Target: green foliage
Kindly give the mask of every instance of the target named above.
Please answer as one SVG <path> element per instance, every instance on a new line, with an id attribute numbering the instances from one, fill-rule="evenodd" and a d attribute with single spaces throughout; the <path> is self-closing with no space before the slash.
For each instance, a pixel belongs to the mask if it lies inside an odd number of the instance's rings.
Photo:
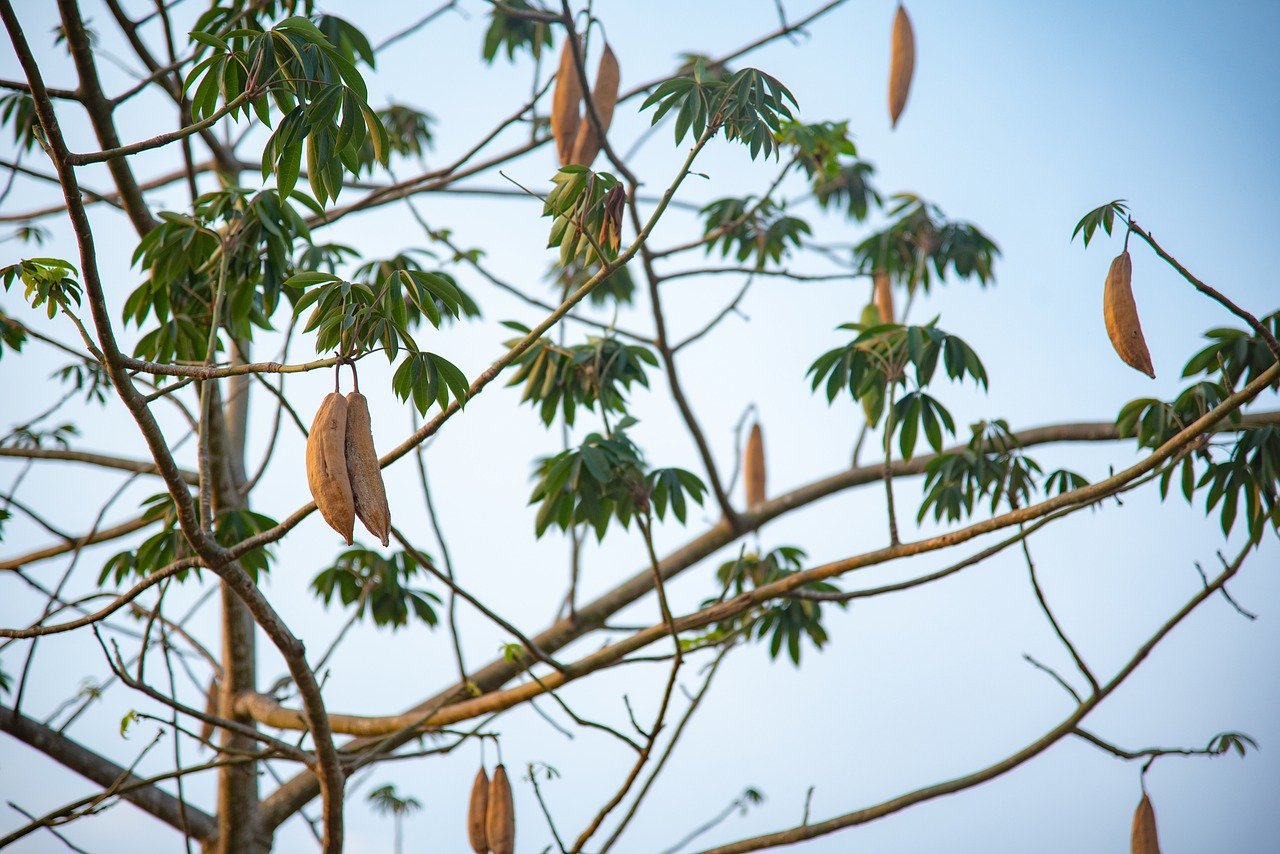
<path id="1" fill-rule="evenodd" d="M 732 253 L 740 263 L 755 255 L 755 267 L 762 268 L 768 263 L 781 263 L 793 249 L 801 247 L 805 235 L 811 234 L 811 227 L 802 219 L 785 215 L 780 207 L 767 198 L 756 202 L 752 196 L 741 199 L 724 198 L 713 201 L 701 210 L 705 220 L 703 237 L 712 237 L 705 249 L 709 253 L 719 244 L 722 258 Z"/>
<path id="2" fill-rule="evenodd" d="M 1233 750 L 1243 759 L 1246 754 L 1246 747 L 1255 751 L 1259 749 L 1257 743 L 1252 737 L 1240 732 L 1223 732 L 1214 736 L 1209 742 L 1206 749 L 1216 754 L 1221 755 Z"/>
<path id="3" fill-rule="evenodd" d="M 1003 501 L 1010 508 L 1024 507 L 1031 503 L 1038 490 L 1047 497 L 1087 485 L 1086 479 L 1071 470 L 1058 469 L 1043 477 L 1043 468 L 1025 453 L 1004 419 L 989 422 L 983 421 L 971 425 L 972 437 L 965 449 L 938 455 L 926 465 L 923 489 L 925 497 L 916 519 L 921 522 L 932 509 L 934 519 L 955 522 L 972 516 L 979 501 L 989 498 L 990 510 L 993 514 Z"/>
<path id="4" fill-rule="evenodd" d="M 17 426 L 7 434 L 0 438 L 0 447 L 8 447 L 28 449 L 39 449 L 49 445 L 65 449 L 70 447 L 69 437 L 79 436 L 79 430 L 74 424 L 64 423 L 49 430 L 34 430 L 32 423 Z"/>
<path id="5" fill-rule="evenodd" d="M 7 348 L 16 353 L 20 352 L 27 339 L 26 331 L 22 324 L 0 311 L 0 358 L 2 358 Z"/>
<path id="6" fill-rule="evenodd" d="M 97 362 L 82 361 L 70 363 L 51 374 L 50 378 L 57 378 L 65 385 L 69 385 L 74 392 L 83 392 L 85 401 L 105 405 L 111 389 L 111 382 L 104 368 Z"/>
<path id="7" fill-rule="evenodd" d="M 1077 235 L 1081 236 L 1085 247 L 1099 227 L 1109 236 L 1112 232 L 1115 218 L 1118 214 L 1123 222 L 1127 222 L 1129 209 L 1124 200 L 1114 200 L 1087 213 L 1077 224 L 1072 234 L 1072 241 Z"/>
<path id="8" fill-rule="evenodd" d="M 847 216 L 858 221 L 865 219 L 872 204 L 879 205 L 882 199 L 868 182 L 875 169 L 871 164 L 857 159 L 857 150 L 849 134 L 847 122 L 826 122 L 811 124 L 788 122 L 783 125 L 778 142 L 794 149 L 796 159 L 804 170 L 812 185 L 815 198 L 825 210 L 834 207 L 843 208 Z"/>
<path id="9" fill-rule="evenodd" d="M 543 423 L 549 426 L 554 421 L 557 409 L 561 410 L 567 424 L 573 425 L 577 405 L 593 409 L 599 402 L 602 412 L 625 412 L 626 396 L 633 383 L 649 387 L 644 365 L 657 366 L 658 362 L 652 351 L 641 345 L 626 344 L 613 337 L 589 337 L 584 344 L 561 347 L 544 336 L 536 341 L 515 360 L 516 371 L 507 386 L 525 384 L 521 400 L 537 406 Z M 509 321 L 504 324 L 525 336 L 531 331 L 523 325 Z M 521 339 L 513 339 L 503 343 L 510 349 Z"/>
<path id="10" fill-rule="evenodd" d="M 450 323 L 463 317 L 476 319 L 482 315 L 475 299 L 461 287 L 453 275 L 443 270 L 430 271 L 417 259 L 416 255 L 431 255 L 425 250 L 411 249 L 386 259 L 369 260 L 357 267 L 353 273 L 353 278 L 375 284 L 384 281 L 397 272 L 425 274 L 434 282 L 442 281 L 456 291 L 456 299 L 450 290 L 446 296 L 435 295 L 434 302 L 440 322 L 432 322 L 434 326 Z M 423 314 L 416 301 L 410 300 L 405 305 L 407 326 L 411 329 L 417 328 L 423 320 Z"/>
<path id="11" fill-rule="evenodd" d="M 829 403 L 843 390 L 867 406 L 869 423 L 876 424 L 892 384 L 905 387 L 910 378 L 917 388 L 895 402 L 890 428 L 884 437 L 887 444 L 897 429 L 901 427 L 900 444 L 905 459 L 911 457 L 920 429 L 936 452 L 941 449 L 942 429 L 954 435 L 954 425 L 949 413 L 942 405 L 921 390 L 932 381 L 940 360 L 949 379 L 960 381 L 968 376 L 985 389 L 988 383 L 985 369 L 976 353 L 960 338 L 936 328 L 936 319 L 923 326 L 844 324 L 840 328 L 856 331 L 858 336 L 847 345 L 830 350 L 818 357 L 808 370 L 813 391 L 824 385 Z"/>
<path id="12" fill-rule="evenodd" d="M 894 203 L 886 212 L 893 220 L 888 227 L 867 237 L 854 248 L 854 259 L 867 271 L 882 270 L 913 292 L 917 286 L 928 292 L 934 276 L 943 281 L 950 273 L 962 279 L 975 278 L 983 285 L 993 282 L 993 265 L 1000 252 L 995 243 L 977 227 L 965 222 L 947 220 L 939 207 L 912 194 L 899 194 L 892 197 Z"/>
<path id="13" fill-rule="evenodd" d="M 554 188 L 546 198 L 542 216 L 554 217 L 547 246 L 560 247 L 559 264 L 568 267 L 574 260 L 585 267 L 617 258 L 617 243 L 612 239 L 620 227 L 620 208 L 615 214 L 608 202 L 612 190 L 614 199 L 622 190 L 620 182 L 610 173 L 596 173 L 581 165 L 570 165 L 561 168 L 553 178 Z"/>
<path id="14" fill-rule="evenodd" d="M 392 104 L 375 112 L 385 131 L 389 153 L 422 158 L 434 145 L 434 137 L 431 128 L 434 118 L 429 114 L 401 104 Z M 367 136 L 359 151 L 360 172 L 372 172 L 375 165 L 380 163 L 371 138 Z"/>
<path id="15" fill-rule="evenodd" d="M 658 519 L 664 518 L 668 505 L 680 523 L 686 520 L 687 498 L 701 505 L 706 487 L 694 474 L 681 469 L 656 469 L 648 472 L 641 452 L 625 433 L 636 422 L 629 417 L 624 419 L 607 435 L 589 433 L 580 445 L 537 461 L 534 477 L 536 482 L 529 504 L 539 503 L 535 525 L 536 534 L 540 538 L 552 524 L 565 531 L 579 524 L 589 524 L 601 541 L 611 520 L 615 519 L 627 529 L 633 516 L 651 513 Z"/>
<path id="16" fill-rule="evenodd" d="M 355 614 L 361 619 L 369 615 L 377 627 L 390 626 L 393 631 L 407 625 L 412 616 L 432 628 L 440 621 L 434 607 L 440 603 L 439 597 L 424 589 L 409 587 L 415 576 L 424 570 L 410 554 L 401 550 L 385 557 L 373 551 L 358 546 L 341 552 L 334 564 L 320 572 L 311 583 L 312 590 L 327 606 L 336 594 L 344 606 L 355 606 Z"/>
<path id="17" fill-rule="evenodd" d="M 610 305 L 618 306 L 629 305 L 633 302 L 636 285 L 627 266 L 623 265 L 614 270 L 593 288 L 587 298 L 592 305 L 598 307 Z M 567 265 L 552 264 L 547 279 L 556 285 L 561 294 L 570 294 L 581 288 L 598 272 L 598 268 L 583 265 L 575 261 Z"/>
<path id="18" fill-rule="evenodd" d="M 679 145 L 687 133 L 698 139 L 708 132 L 713 134 L 722 130 L 726 139 L 746 145 L 753 160 L 759 155 L 776 156 L 778 145 L 777 135 L 782 131 L 784 122 L 793 118 L 788 102 L 794 107 L 798 104 L 791 92 L 776 79 L 752 67 L 724 76 L 707 73 L 703 59 L 697 58 L 691 74 L 670 79 L 658 85 L 642 105 L 641 110 L 656 107 L 651 123 L 656 124 L 669 112 L 675 111 L 674 136 Z"/>
<path id="19" fill-rule="evenodd" d="M 1270 424 L 1202 438 L 1163 470 L 1160 480 L 1161 496 L 1166 497 L 1176 477 L 1183 498 L 1192 503 L 1195 493 L 1205 488 L 1205 512 L 1219 511 L 1219 522 L 1224 535 L 1230 534 L 1242 510 L 1250 538 L 1258 542 L 1268 524 L 1280 529 L 1280 430 Z M 1116 423 L 1119 434 L 1136 438 L 1140 447 L 1157 448 L 1224 401 L 1242 381 L 1252 381 L 1275 361 L 1261 337 L 1239 329 L 1217 328 L 1205 333 L 1211 344 L 1190 358 L 1182 373 L 1185 378 L 1205 377 L 1182 390 L 1170 403 L 1149 397 L 1131 401 L 1120 410 Z M 1280 312 L 1263 318 L 1269 328 L 1280 329 Z M 1233 428 L 1243 423 L 1237 410 L 1224 421 Z"/>
<path id="20" fill-rule="evenodd" d="M 34 308 L 45 306 L 48 318 L 52 319 L 60 308 L 67 310 L 73 302 L 78 307 L 81 302 L 82 286 L 72 276 L 79 275 L 76 267 L 67 261 L 53 258 L 31 258 L 0 268 L 0 280 L 7 292 L 16 280 L 24 285 L 24 298 Z"/>
<path id="21" fill-rule="evenodd" d="M 30 152 L 42 138 L 42 130 L 35 113 L 34 101 L 28 93 L 15 91 L 0 97 L 0 126 L 11 126 L 15 145 L 23 152 Z"/>
<path id="22" fill-rule="evenodd" d="M 522 50 L 528 50 L 534 58 L 540 57 L 543 48 L 552 46 L 552 37 L 549 25 L 544 22 L 530 20 L 510 13 L 508 9 L 518 12 L 526 12 L 534 9 L 526 0 L 507 0 L 502 5 L 494 4 L 490 12 L 491 20 L 483 41 L 482 58 L 491 65 L 500 51 L 504 50 L 509 61 L 514 61 L 517 53 Z"/>
<path id="23" fill-rule="evenodd" d="M 242 21 L 215 8 L 201 18 L 190 36 L 203 47 L 183 86 L 190 94 L 193 118 L 198 121 L 215 114 L 219 100 L 228 105 L 243 95 L 247 98 L 231 115 L 246 119 L 254 114 L 263 125 L 272 126 L 272 103 L 282 116 L 263 150 L 262 176 L 274 173 L 282 195 L 291 193 L 297 180 L 304 146 L 307 154 L 307 170 L 313 194 L 321 203 L 339 197 L 344 171 L 356 173 L 361 169 L 360 152 L 366 142 L 372 145 L 374 159 L 385 164 L 389 149 L 385 126 L 367 103 L 367 87 L 353 61 L 358 56 L 372 62 L 373 53 L 362 33 L 342 20 L 326 16 L 322 21 L 329 35 L 303 16 L 292 16 L 264 31 L 255 23 Z M 338 38 L 336 46 L 328 36 Z"/>
<path id="24" fill-rule="evenodd" d="M 757 612 L 749 612 L 717 625 L 716 632 L 721 638 L 740 631 L 753 635 L 755 640 L 769 639 L 769 656 L 775 660 L 784 648 L 795 666 L 799 667 L 803 641 L 806 636 L 816 649 L 821 649 L 829 639 L 822 622 L 822 602 L 815 599 L 789 597 L 771 601 Z M 791 546 L 781 546 L 761 556 L 752 552 L 722 564 L 717 570 L 717 578 L 723 588 L 737 594 L 784 579 L 803 571 L 804 550 Z M 823 581 L 814 581 L 799 586 L 792 592 L 836 596 L 841 592 L 837 586 Z M 848 604 L 837 599 L 833 603 L 843 609 Z M 706 600 L 702 607 L 712 604 L 715 600 Z"/>

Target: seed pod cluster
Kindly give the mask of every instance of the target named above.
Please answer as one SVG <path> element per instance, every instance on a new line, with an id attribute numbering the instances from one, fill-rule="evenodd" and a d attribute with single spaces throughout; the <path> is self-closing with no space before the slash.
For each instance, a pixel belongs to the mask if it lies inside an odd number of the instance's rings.
<path id="1" fill-rule="evenodd" d="M 306 446 L 306 465 L 309 489 L 324 520 L 340 534 L 348 545 L 352 544 L 355 513 L 353 496 L 347 470 L 345 446 L 347 423 L 347 399 L 335 390 L 325 397 L 313 421 Z"/>
<path id="2" fill-rule="evenodd" d="M 561 166 L 575 164 L 590 167 L 603 147 L 603 141 L 589 115 L 582 110 L 585 95 L 582 82 L 575 63 L 572 43 L 566 40 L 562 49 L 552 104 L 551 131 Z M 615 54 L 606 43 L 598 65 L 594 84 L 590 93 L 591 102 L 599 118 L 602 132 L 607 132 L 617 102 L 620 79 L 620 68 Z M 579 38 L 579 51 L 583 43 Z"/>
<path id="3" fill-rule="evenodd" d="M 500 763 L 495 769 L 488 791 L 485 828 L 487 842 L 493 854 L 514 854 L 514 805 L 511 787 L 504 766 Z"/>
<path id="4" fill-rule="evenodd" d="M 891 127 L 895 127 L 906 103 L 914 71 L 915 51 L 913 28 L 904 7 L 899 3 L 894 19 L 891 41 L 891 56 L 888 93 Z"/>
<path id="5" fill-rule="evenodd" d="M 743 460 L 743 473 L 747 507 L 753 509 L 763 504 L 766 497 L 766 470 L 762 430 L 759 423 L 755 423 L 750 432 Z"/>
<path id="6" fill-rule="evenodd" d="M 880 322 L 887 324 L 895 322 L 894 303 L 891 280 L 887 272 L 878 270 L 873 273 L 874 287 L 874 293 L 873 300 L 879 315 Z"/>
<path id="7" fill-rule="evenodd" d="M 371 431 L 371 422 L 367 398 L 357 390 L 347 396 L 347 425 L 345 441 L 345 455 L 353 498 L 355 513 L 370 533 L 379 538 L 384 547 L 388 545 L 390 522 L 389 507 Z"/>
<path id="8" fill-rule="evenodd" d="M 474 780 L 471 792 L 468 811 L 467 824 L 468 841 L 475 854 L 488 854 L 490 849 L 486 830 L 490 782 L 484 768 L 481 767 Z"/>
<path id="9" fill-rule="evenodd" d="M 1109 337 L 1117 353 L 1126 364 L 1151 377 L 1155 377 L 1154 369 L 1141 327 L 1131 286 L 1132 270 L 1132 259 L 1126 250 L 1113 260 L 1107 276 L 1104 291 L 1104 320 Z"/>
<path id="10" fill-rule="evenodd" d="M 367 400 L 360 392 L 354 391 L 346 397 L 335 391 L 326 396 L 315 416 L 307 441 L 306 462 L 309 489 L 323 518 L 350 546 L 353 542 L 354 522 L 357 515 L 366 528 L 386 546 L 389 542 L 390 514 L 385 489 L 372 436 L 370 415 Z"/>
<path id="11" fill-rule="evenodd" d="M 1131 854 L 1160 854 L 1160 849 L 1154 811 L 1148 795 L 1144 794 L 1134 814 L 1131 841 Z"/>

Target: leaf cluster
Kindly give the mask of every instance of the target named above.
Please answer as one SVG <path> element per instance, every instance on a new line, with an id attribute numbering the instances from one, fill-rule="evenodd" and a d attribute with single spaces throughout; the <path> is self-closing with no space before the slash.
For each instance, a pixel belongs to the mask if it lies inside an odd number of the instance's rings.
<path id="1" fill-rule="evenodd" d="M 425 571 L 409 553 L 398 551 L 388 556 L 358 546 L 342 552 L 332 565 L 322 570 L 313 580 L 311 586 L 315 594 L 328 606 L 335 594 L 344 606 L 355 606 L 355 614 L 360 620 L 369 615 L 377 627 L 389 626 L 394 630 L 407 626 L 411 616 L 434 628 L 439 620 L 435 608 L 441 599 L 430 591 L 409 586 L 417 574 Z"/>

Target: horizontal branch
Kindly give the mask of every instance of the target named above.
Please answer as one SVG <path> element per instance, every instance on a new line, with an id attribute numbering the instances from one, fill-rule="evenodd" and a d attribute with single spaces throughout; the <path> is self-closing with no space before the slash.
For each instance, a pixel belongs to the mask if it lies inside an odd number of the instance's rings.
<path id="1" fill-rule="evenodd" d="M 18 570 L 36 562 L 78 550 L 86 546 L 115 539 L 149 526 L 160 520 L 149 519 L 143 514 L 121 524 L 83 536 L 74 538 L 69 541 L 35 550 L 31 552 L 11 558 L 0 559 L 0 570 Z"/>
<path id="2" fill-rule="evenodd" d="M 125 769 L 65 736 L 9 708 L 0 706 L 0 729 L 97 784 L 106 787 L 137 783 L 142 780 Z M 121 792 L 119 796 L 174 828 L 181 830 L 185 826 L 190 834 L 197 839 L 209 839 L 216 831 L 216 822 L 213 817 L 189 804 L 185 804 L 152 784 Z"/>
<path id="3" fill-rule="evenodd" d="M 0 447 L 0 457 L 68 461 L 85 463 L 99 467 L 141 474 L 161 474 L 155 463 L 118 457 L 96 453 L 63 449 L 55 449 L 12 447 Z M 178 470 L 182 478 L 188 485 L 198 485 L 199 480 L 197 472 Z"/>

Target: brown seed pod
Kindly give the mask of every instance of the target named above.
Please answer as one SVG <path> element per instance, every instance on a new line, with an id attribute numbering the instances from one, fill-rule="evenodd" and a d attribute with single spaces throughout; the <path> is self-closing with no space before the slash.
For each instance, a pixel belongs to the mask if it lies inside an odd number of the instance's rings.
<path id="1" fill-rule="evenodd" d="M 210 680 L 206 693 L 205 713 L 210 716 L 218 716 L 220 709 L 220 690 L 219 681 L 215 675 Z M 207 742 L 212 738 L 214 731 L 214 723 L 203 720 L 200 732 L 200 739 Z"/>
<path id="2" fill-rule="evenodd" d="M 888 274 L 882 270 L 878 270 L 873 273 L 874 285 L 874 303 L 878 312 L 881 323 L 895 323 L 894 303 L 891 280 Z"/>
<path id="3" fill-rule="evenodd" d="M 751 429 L 744 456 L 743 473 L 747 507 L 753 509 L 764 503 L 766 495 L 766 470 L 762 430 L 758 422 Z"/>
<path id="4" fill-rule="evenodd" d="M 1117 353 L 1126 364 L 1154 378 L 1155 374 L 1150 355 L 1141 329 L 1135 301 L 1131 290 L 1132 262 L 1127 249 L 1114 259 L 1107 275 L 1104 292 L 1104 320 L 1109 337 Z"/>
<path id="5" fill-rule="evenodd" d="M 580 106 L 583 95 L 581 82 L 575 63 L 571 44 L 567 39 L 562 49 L 553 98 L 550 125 L 560 164 L 564 166 L 572 162 L 572 154 L 580 119 Z"/>
<path id="6" fill-rule="evenodd" d="M 486 828 L 490 782 L 484 768 L 481 767 L 474 780 L 471 792 L 468 811 L 467 826 L 468 840 L 475 854 L 489 854 L 489 846 Z"/>
<path id="7" fill-rule="evenodd" d="M 1160 854 L 1160 849 L 1154 811 L 1148 795 L 1144 794 L 1134 814 L 1132 829 L 1131 846 L 1132 854 Z"/>
<path id="8" fill-rule="evenodd" d="M 326 396 L 315 416 L 308 438 L 306 452 L 306 465 L 309 488 L 320 512 L 326 522 L 340 534 L 348 545 L 352 544 L 355 512 L 345 453 L 345 440 L 347 424 L 347 401 L 339 392 L 332 392 Z"/>
<path id="9" fill-rule="evenodd" d="M 345 458 L 354 504 L 354 512 L 371 534 L 379 538 L 384 547 L 388 545 L 390 524 L 389 507 L 371 431 L 371 421 L 367 398 L 357 390 L 347 395 L 347 416 L 345 442 Z"/>
<path id="10" fill-rule="evenodd" d="M 604 131 L 608 130 L 617 100 L 620 81 L 620 69 L 615 55 L 606 42 L 600 59 L 591 95 L 591 99 Z M 602 148 L 602 140 L 588 114 L 584 112 L 577 131 L 570 162 L 590 167 Z"/>
<path id="11" fill-rule="evenodd" d="M 514 806 L 511 787 L 503 765 L 499 764 L 495 767 L 495 771 L 489 785 L 486 815 L 486 838 L 493 854 L 514 854 Z"/>
<path id="12" fill-rule="evenodd" d="M 914 35 L 910 20 L 903 6 L 899 4 L 894 19 L 891 42 L 891 57 L 889 81 L 889 107 L 891 118 L 891 127 L 895 127 L 906 103 L 914 71 L 915 55 Z"/>

